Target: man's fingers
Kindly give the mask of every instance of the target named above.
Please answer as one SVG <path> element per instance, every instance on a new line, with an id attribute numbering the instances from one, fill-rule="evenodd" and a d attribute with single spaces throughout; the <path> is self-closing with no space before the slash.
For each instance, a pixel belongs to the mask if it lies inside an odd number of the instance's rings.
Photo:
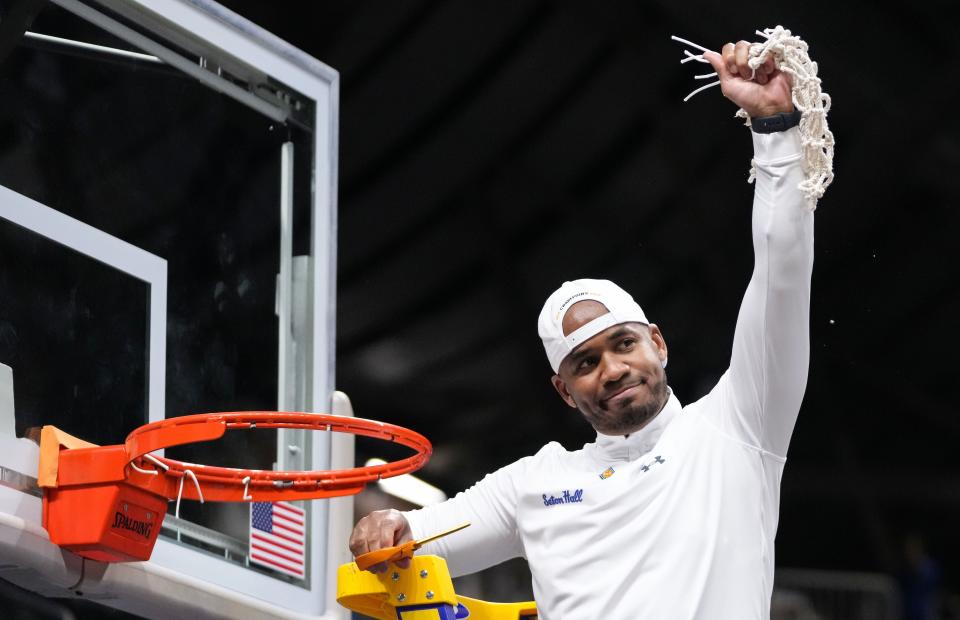
<path id="1" fill-rule="evenodd" d="M 721 53 L 724 66 L 728 75 L 736 75 L 737 73 L 735 54 L 735 45 L 732 43 L 726 43 L 722 48 Z"/>
<path id="2" fill-rule="evenodd" d="M 362 540 L 355 543 L 351 541 L 350 546 L 350 551 L 355 557 L 361 555 L 370 551 L 370 548 L 366 540 Z"/>
<path id="3" fill-rule="evenodd" d="M 379 536 L 378 542 L 379 542 L 378 548 L 390 547 L 395 545 L 396 524 L 389 520 L 385 520 L 380 523 Z"/>
<path id="4" fill-rule="evenodd" d="M 735 43 L 726 43 L 721 49 L 720 54 L 704 53 L 704 57 L 711 63 L 721 79 L 724 80 L 730 77 L 737 77 L 747 80 L 753 80 L 761 84 L 768 83 L 777 70 L 774 59 L 770 57 L 754 71 L 749 65 L 751 44 L 745 40 Z"/>
<path id="5" fill-rule="evenodd" d="M 374 511 L 362 519 L 354 527 L 348 542 L 349 549 L 355 557 L 383 548 L 395 546 L 409 540 L 411 536 L 408 523 L 401 513 L 395 510 Z M 373 566 L 369 570 L 374 573 L 385 572 L 388 563 L 384 562 Z"/>
<path id="6" fill-rule="evenodd" d="M 719 62 L 715 62 L 708 53 L 703 54 L 705 58 L 711 62 L 719 76 L 723 80 L 733 77 L 737 77 L 747 80 L 751 80 L 764 73 L 768 75 L 776 69 L 770 59 L 769 68 L 767 64 L 755 73 L 749 65 L 749 57 L 750 43 L 745 41 L 725 44 L 721 50 Z M 723 71 L 719 70 L 722 65 Z"/>
<path id="7" fill-rule="evenodd" d="M 754 69 L 750 62 L 758 62 L 751 55 L 751 50 L 756 44 L 741 40 L 736 43 L 727 43 L 722 46 L 719 53 L 706 51 L 702 54 L 702 58 L 709 62 L 719 78 L 720 89 L 724 96 L 739 106 L 749 114 L 764 116 L 766 112 L 787 110 L 793 108 L 789 101 L 784 102 L 784 91 L 780 83 L 785 82 L 789 90 L 790 76 L 779 70 L 773 57 L 768 57 Z M 786 95 L 789 99 L 789 91 Z"/>
<path id="8" fill-rule="evenodd" d="M 366 532 L 363 527 L 363 522 L 361 521 L 355 528 L 351 534 L 348 545 L 351 552 L 355 557 L 367 552 L 370 550 L 366 537 Z"/>
<path id="9" fill-rule="evenodd" d="M 734 54 L 737 71 L 740 77 L 748 80 L 753 77 L 753 71 L 749 66 L 748 62 L 749 58 L 749 44 L 745 41 L 740 41 L 735 45 Z"/>
<path id="10" fill-rule="evenodd" d="M 704 58 L 708 61 L 716 72 L 721 80 L 726 79 L 730 77 L 730 73 L 722 56 L 716 52 L 710 51 L 703 54 Z"/>

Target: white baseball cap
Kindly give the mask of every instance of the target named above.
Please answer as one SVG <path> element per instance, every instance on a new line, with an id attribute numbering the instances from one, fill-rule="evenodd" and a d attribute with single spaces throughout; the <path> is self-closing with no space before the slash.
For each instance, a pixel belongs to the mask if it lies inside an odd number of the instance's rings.
<path id="1" fill-rule="evenodd" d="M 551 367 L 558 373 L 561 362 L 574 348 L 609 327 L 628 322 L 649 323 L 643 311 L 630 294 L 609 280 L 587 279 L 580 279 L 566 282 L 549 296 L 542 309 L 538 321 L 538 331 Z M 565 336 L 562 327 L 563 317 L 573 304 L 587 300 L 593 300 L 602 304 L 609 312 L 592 320 Z"/>

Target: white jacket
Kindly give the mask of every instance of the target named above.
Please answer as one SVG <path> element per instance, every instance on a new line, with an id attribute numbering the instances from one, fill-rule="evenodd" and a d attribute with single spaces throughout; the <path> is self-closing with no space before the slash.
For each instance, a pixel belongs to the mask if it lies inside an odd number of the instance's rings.
<path id="1" fill-rule="evenodd" d="M 730 366 L 709 394 L 684 408 L 672 394 L 664 410 L 642 430 L 627 437 L 598 435 L 597 440 L 572 453 L 555 443 L 494 473 L 445 503 L 405 514 L 417 539 L 469 521 L 472 527 L 428 545 L 421 552 L 445 556 L 454 576 L 480 570 L 518 555 L 527 558 L 532 574 L 534 595 L 543 619 L 769 619 L 780 486 L 786 452 L 805 388 L 809 356 L 809 302 L 813 252 L 813 217 L 796 185 L 803 179 L 797 128 L 781 133 L 753 135 L 757 176 L 753 212 L 754 269 L 738 317 Z"/>

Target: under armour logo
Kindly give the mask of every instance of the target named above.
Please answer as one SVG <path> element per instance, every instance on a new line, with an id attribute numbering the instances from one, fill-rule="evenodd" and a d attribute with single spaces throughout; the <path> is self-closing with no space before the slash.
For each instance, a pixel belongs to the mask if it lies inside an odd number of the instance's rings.
<path id="1" fill-rule="evenodd" d="M 649 471 L 652 467 L 656 465 L 665 463 L 665 460 L 661 455 L 656 455 L 653 460 L 642 465 L 641 465 L 640 469 L 645 473 Z"/>

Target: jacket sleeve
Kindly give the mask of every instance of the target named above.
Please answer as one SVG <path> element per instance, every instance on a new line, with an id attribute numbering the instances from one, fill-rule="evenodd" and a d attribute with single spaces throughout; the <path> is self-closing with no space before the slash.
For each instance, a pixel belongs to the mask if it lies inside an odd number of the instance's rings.
<path id="1" fill-rule="evenodd" d="M 720 423 L 726 432 L 751 445 L 784 458 L 806 387 L 810 351 L 809 336 L 810 295 L 813 258 L 813 214 L 797 186 L 803 178 L 799 130 L 795 128 L 785 132 L 753 135 L 756 182 L 752 219 L 752 230 L 755 265 L 740 308 L 734 338 L 730 367 L 713 391 L 720 404 Z"/>
<path id="2" fill-rule="evenodd" d="M 425 545 L 420 552 L 444 557 L 453 577 L 476 572 L 523 554 L 516 518 L 518 501 L 517 482 L 522 479 L 529 456 L 488 475 L 469 489 L 442 503 L 404 513 L 410 525 L 414 539 L 421 539 L 469 522 L 470 527 Z"/>

